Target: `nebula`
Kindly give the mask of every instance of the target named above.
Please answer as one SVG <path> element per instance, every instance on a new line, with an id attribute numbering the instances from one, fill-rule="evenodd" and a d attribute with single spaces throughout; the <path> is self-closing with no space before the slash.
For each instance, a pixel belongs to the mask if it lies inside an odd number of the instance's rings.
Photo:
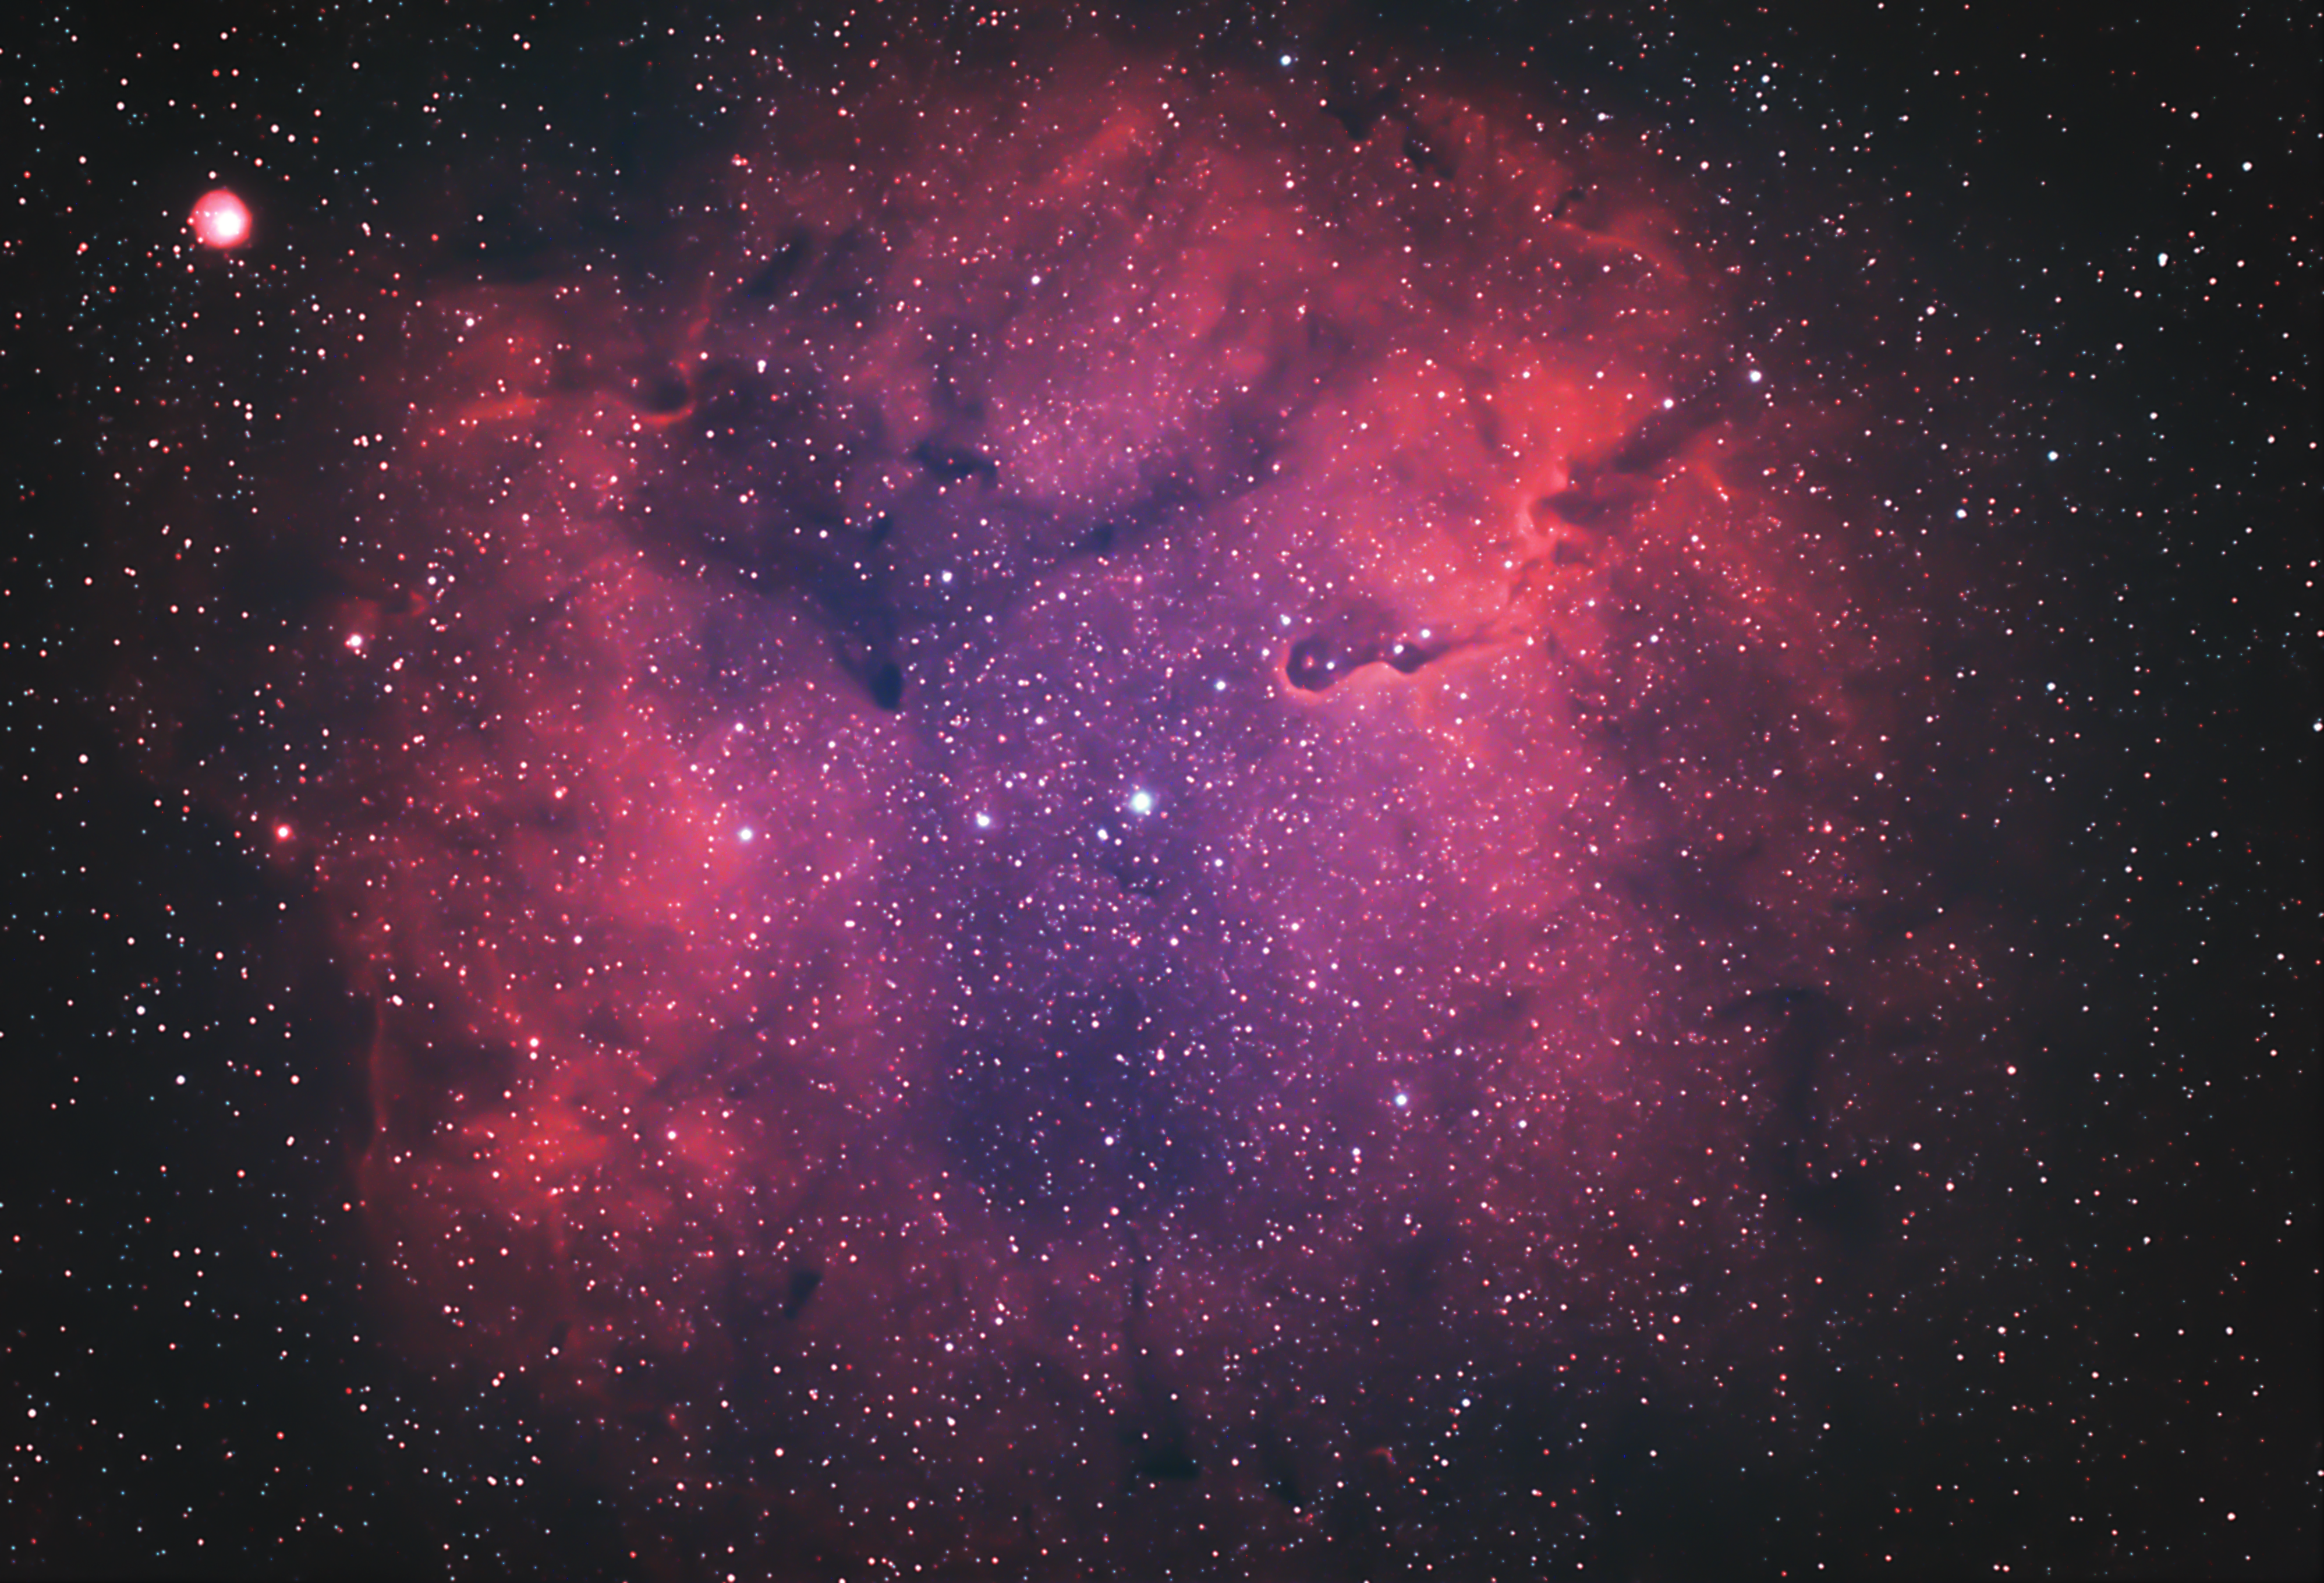
<path id="1" fill-rule="evenodd" d="M 252 524 L 214 564 L 152 564 L 144 598 L 261 613 L 124 684 L 156 774 L 191 782 L 336 916 L 374 1118 L 354 1173 L 401 1348 L 530 1394 L 640 1506 L 636 1532 L 715 1528 L 762 1574 L 824 1577 L 868 1560 L 953 1575 L 1082 1576 L 1132 1553 L 1170 1576 L 1370 1576 L 1386 1556 L 1469 1575 L 1573 1556 L 1618 1496 L 1570 1450 L 1592 1413 L 1765 1412 L 1837 1291 L 1926 1291 L 2006 1217 L 1974 1168 L 2013 1139 L 2016 919 L 1945 873 L 1949 835 L 1979 804 L 1976 713 L 1942 636 L 1963 573 L 1884 545 L 1883 467 L 1763 333 L 1769 283 L 1679 161 L 1630 130 L 1424 68 L 1196 71 L 1167 49 L 1091 41 L 950 72 L 905 51 L 834 86 L 770 92 L 749 134 L 679 164 L 650 214 L 609 217 L 548 176 L 409 273 L 359 258 L 345 288 L 367 332 L 336 337 L 328 395 L 248 484 Z M 1933 1242 L 1892 1201 L 1940 1182 L 1953 1229 Z"/>

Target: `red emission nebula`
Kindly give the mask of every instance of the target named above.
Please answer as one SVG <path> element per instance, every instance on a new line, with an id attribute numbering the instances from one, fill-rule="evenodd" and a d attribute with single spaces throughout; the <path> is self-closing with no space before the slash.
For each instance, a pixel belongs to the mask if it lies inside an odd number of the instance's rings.
<path id="1" fill-rule="evenodd" d="M 748 140 L 685 170 L 641 240 L 551 244 L 522 266 L 406 277 L 337 360 L 311 439 L 254 464 L 251 541 L 215 576 L 147 575 L 188 605 L 270 577 L 285 625 L 134 684 L 156 773 L 200 787 L 337 917 L 374 1111 L 354 1175 L 401 1349 L 522 1393 L 641 1502 L 766 1519 L 761 1571 L 854 1557 L 1035 1577 L 1137 1553 L 1172 1573 L 1319 1575 L 1342 1556 L 1554 1552 L 1591 1510 L 1555 1455 L 1600 1385 L 1705 1412 L 1771 1397 L 1835 1270 L 1903 1313 L 1998 1206 L 1972 1164 L 2014 1129 L 2011 917 L 1944 886 L 1934 828 L 1978 797 L 1974 756 L 1932 759 L 1935 732 L 1967 732 L 1941 636 L 1965 582 L 1881 548 L 1878 492 L 1782 351 L 1740 327 L 1764 283 L 1674 161 L 1612 129 L 1450 83 L 1223 75 L 1096 47 L 1003 76 L 922 73 L 780 99 Z M 1885 1199 L 1934 1171 L 1964 1210 L 1940 1249 Z M 544 235 L 582 235 L 550 181 L 533 194 Z"/>

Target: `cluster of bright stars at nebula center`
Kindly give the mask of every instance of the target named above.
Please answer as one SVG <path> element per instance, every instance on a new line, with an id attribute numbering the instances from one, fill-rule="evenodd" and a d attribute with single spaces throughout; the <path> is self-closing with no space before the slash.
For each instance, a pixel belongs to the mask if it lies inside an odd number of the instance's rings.
<path id="1" fill-rule="evenodd" d="M 1151 814 L 1157 805 L 1155 795 L 1148 789 L 1139 787 L 1130 791 L 1126 799 L 1126 807 L 1131 815 L 1143 816 Z M 736 831 L 736 840 L 746 844 L 755 842 L 758 833 L 755 827 L 745 825 Z M 974 823 L 980 831 L 991 829 L 994 822 L 991 813 L 980 811 L 974 815 Z M 287 837 L 289 833 L 287 825 L 278 831 L 278 836 Z M 1101 839 L 1106 838 L 1108 833 L 1101 828 L 1099 834 Z"/>

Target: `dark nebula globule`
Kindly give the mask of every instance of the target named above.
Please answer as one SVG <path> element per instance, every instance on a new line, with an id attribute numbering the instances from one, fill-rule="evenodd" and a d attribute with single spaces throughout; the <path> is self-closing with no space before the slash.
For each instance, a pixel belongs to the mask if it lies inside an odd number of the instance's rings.
<path id="1" fill-rule="evenodd" d="M 588 1502 L 611 1572 L 676 1577 L 1323 1578 L 1916 1574 L 2005 1561 L 2024 1512 L 1929 1507 L 1959 1474 L 1909 1449 L 1925 1424 L 1973 1411 L 2006 1445 L 2019 1409 L 1950 1381 L 2068 1273 L 2028 1252 L 2027 1207 L 2060 1147 L 2044 1078 L 2088 999 L 2054 967 L 2057 824 L 2031 785 L 2069 753 L 2039 693 L 2044 586 L 1936 482 L 1959 448 L 2014 489 L 1952 387 L 1989 364 L 1882 325 L 1725 193 L 1692 139 L 1373 22 L 1259 40 L 1123 16 L 851 24 L 815 15 L 719 26 L 680 90 L 659 24 L 595 45 L 637 92 L 715 105 L 563 146 L 477 147 L 324 213 L 344 251 L 301 324 L 302 383 L 258 444 L 156 428 L 116 520 L 107 725 L 119 751 L 296 898 L 332 1063 L 361 1074 L 340 1188 L 363 1261 L 363 1327 L 438 1389 L 493 1401 L 531 1461 L 478 1497 L 553 1536 L 521 1477 Z M 189 275 L 208 355 L 231 359 L 272 221 L 263 205 Z M 466 1535 L 445 1565 L 571 1566 L 527 1537 Z"/>

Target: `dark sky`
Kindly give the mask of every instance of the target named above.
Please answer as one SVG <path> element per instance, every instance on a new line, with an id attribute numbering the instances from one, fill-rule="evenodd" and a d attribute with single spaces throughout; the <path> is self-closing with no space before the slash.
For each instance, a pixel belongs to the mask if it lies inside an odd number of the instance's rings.
<path id="1" fill-rule="evenodd" d="M 0 575 L 7 813 L 0 1258 L 0 1569 L 54 1577 L 2308 1577 L 2319 1568 L 2316 972 L 2317 22 L 2187 6 L 2066 28 L 2010 8 L 1332 5 L 1242 10 L 528 8 L 58 7 L 0 50 L 21 198 L 0 225 L 11 520 Z M 215 190 L 244 206 L 248 235 L 209 246 L 188 217 Z"/>

